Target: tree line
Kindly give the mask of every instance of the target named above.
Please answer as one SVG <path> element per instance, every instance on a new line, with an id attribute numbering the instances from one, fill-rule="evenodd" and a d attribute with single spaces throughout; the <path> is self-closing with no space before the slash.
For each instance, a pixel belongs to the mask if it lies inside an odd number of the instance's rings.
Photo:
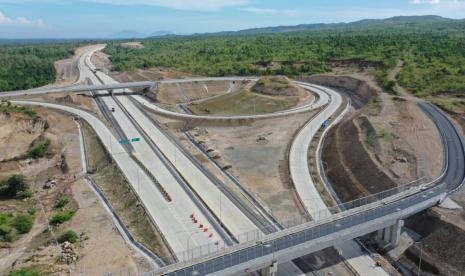
<path id="1" fill-rule="evenodd" d="M 359 31 L 329 31 L 285 33 L 257 35 L 199 37 L 195 36 L 151 39 L 143 41 L 144 49 L 132 49 L 123 47 L 117 42 L 110 43 L 105 51 L 110 55 L 114 70 L 123 71 L 156 67 L 169 67 L 188 72 L 210 76 L 243 75 L 304 75 L 327 72 L 331 70 L 333 63 L 339 61 L 351 61 L 368 62 L 374 65 L 383 85 L 388 88 L 392 83 L 386 81 L 386 72 L 394 66 L 398 60 L 403 60 L 405 65 L 400 74 L 399 81 L 414 93 L 423 95 L 447 91 L 459 91 L 465 88 L 465 46 L 464 30 L 459 34 L 455 28 L 452 32 L 443 31 L 420 31 L 416 29 L 403 30 L 398 28 L 393 29 L 388 28 Z"/>
<path id="2" fill-rule="evenodd" d="M 39 44 L 41 45 L 17 46 L 0 46 L 0 91 L 28 89 L 45 85 L 55 81 L 56 75 L 56 71 L 54 65 L 55 61 L 66 58 L 73 55 L 74 51 L 74 44 Z"/>

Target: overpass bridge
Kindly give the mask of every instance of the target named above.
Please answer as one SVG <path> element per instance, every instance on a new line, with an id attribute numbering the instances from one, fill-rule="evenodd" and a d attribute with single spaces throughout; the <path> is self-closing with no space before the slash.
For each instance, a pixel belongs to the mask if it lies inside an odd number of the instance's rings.
<path id="1" fill-rule="evenodd" d="M 153 81 L 128 82 L 107 84 L 91 85 L 78 84 L 69 86 L 31 89 L 27 90 L 8 91 L 0 92 L 0 98 L 5 97 L 12 97 L 36 95 L 42 94 L 65 93 L 80 93 L 92 91 L 110 91 L 121 89 L 141 89 L 152 90 L 157 88 L 161 84 L 187 83 L 194 82 L 221 81 L 235 81 L 256 80 L 256 77 L 217 77 L 215 78 L 194 78 L 176 79 Z"/>
<path id="2" fill-rule="evenodd" d="M 366 234 L 378 231 L 380 237 L 384 242 L 396 244 L 404 219 L 414 214 L 434 206 L 443 200 L 449 194 L 460 188 L 465 183 L 465 144 L 462 136 L 452 121 L 439 109 L 427 103 L 418 104 L 433 120 L 441 133 L 446 153 L 445 158 L 446 163 L 444 172 L 437 180 L 430 183 L 414 183 L 387 191 L 338 206 L 330 208 L 330 213 L 326 210 L 311 215 L 321 219 L 307 222 L 303 221 L 291 223 L 293 226 L 279 232 L 263 236 L 258 233 L 244 233 L 247 242 L 222 249 L 217 251 L 210 245 L 192 249 L 184 253 L 186 256 L 185 261 L 167 266 L 144 275 L 238 275 L 263 269 L 268 274 L 273 275 L 279 263 L 284 263 L 308 254 Z"/>

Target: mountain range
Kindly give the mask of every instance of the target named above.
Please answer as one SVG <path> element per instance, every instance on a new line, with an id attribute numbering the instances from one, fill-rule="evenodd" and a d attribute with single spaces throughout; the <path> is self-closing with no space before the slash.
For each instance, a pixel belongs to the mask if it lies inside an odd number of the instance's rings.
<path id="1" fill-rule="evenodd" d="M 425 15 L 423 16 L 399 16 L 383 19 L 367 19 L 346 23 L 324 23 L 304 24 L 288 26 L 280 26 L 244 29 L 237 31 L 226 31 L 207 33 L 198 33 L 186 35 L 182 35 L 176 34 L 170 31 L 162 30 L 154 32 L 149 35 L 135 31 L 129 30 L 122 31 L 112 35 L 108 38 L 119 39 L 152 38 L 171 36 L 218 36 L 241 35 L 267 34 L 306 31 L 317 31 L 332 30 L 339 31 L 361 29 L 367 28 L 372 29 L 388 27 L 395 28 L 400 28 L 421 29 L 428 30 L 428 28 L 441 28 L 445 26 L 451 26 L 459 30 L 465 28 L 465 19 L 452 19 L 434 15 Z"/>

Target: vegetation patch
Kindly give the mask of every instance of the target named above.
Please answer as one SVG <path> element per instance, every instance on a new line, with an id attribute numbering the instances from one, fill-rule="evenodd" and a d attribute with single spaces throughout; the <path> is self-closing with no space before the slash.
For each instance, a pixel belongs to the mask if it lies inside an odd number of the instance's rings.
<path id="1" fill-rule="evenodd" d="M 55 208 L 60 209 L 66 206 L 70 201 L 69 197 L 67 196 L 64 196 L 60 197 L 57 201 L 55 205 Z"/>
<path id="2" fill-rule="evenodd" d="M 28 150 L 27 157 L 34 158 L 41 158 L 45 156 L 47 154 L 51 144 L 51 142 L 49 139 L 45 139 L 42 137 L 37 138 L 32 144 L 30 149 Z"/>
<path id="3" fill-rule="evenodd" d="M 54 62 L 74 55 L 74 48 L 78 45 L 69 43 L 70 44 L 46 44 L 22 46 L 6 45 L 8 46 L 0 46 L 0 91 L 4 91 L 26 89 L 43 86 L 55 81 L 56 73 Z"/>
<path id="4" fill-rule="evenodd" d="M 281 77 L 264 77 L 259 79 L 256 84 L 252 87 L 252 91 L 262 94 L 268 95 L 291 96 L 298 96 L 298 88 L 293 85 L 286 77 Z"/>
<path id="5" fill-rule="evenodd" d="M 236 93 L 230 93 L 214 99 L 197 104 L 188 105 L 189 107 L 195 114 L 204 115 L 212 114 L 217 115 L 223 115 L 227 116 L 238 115 L 265 114 L 285 110 L 294 107 L 298 101 L 298 97 L 275 96 L 265 95 L 254 93 L 244 89 Z"/>
<path id="6" fill-rule="evenodd" d="M 34 218 L 32 215 L 19 213 L 15 215 L 11 213 L 6 213 L 0 212 L 0 240 L 6 242 L 13 242 L 18 239 L 20 235 L 28 233 L 31 230 L 34 223 Z"/>
<path id="7" fill-rule="evenodd" d="M 58 225 L 63 224 L 63 223 L 68 221 L 73 217 L 76 212 L 76 210 L 69 210 L 65 211 L 59 212 L 52 216 L 52 217 L 50 220 L 50 224 L 55 226 Z"/>
<path id="8" fill-rule="evenodd" d="M 22 269 L 10 272 L 9 275 L 10 276 L 42 276 L 43 274 L 38 271 L 34 269 L 28 268 L 22 268 Z"/>
<path id="9" fill-rule="evenodd" d="M 465 99 L 456 97 L 450 97 L 452 98 L 446 97 L 435 97 L 431 99 L 433 103 L 448 111 L 459 114 L 461 114 L 465 113 Z"/>
<path id="10" fill-rule="evenodd" d="M 8 178 L 0 181 L 0 198 L 12 199 L 13 198 L 28 198 L 32 196 L 32 192 L 29 187 L 26 177 L 23 175 L 13 175 Z"/>
<path id="11" fill-rule="evenodd" d="M 36 111 L 29 107 L 15 105 L 8 101 L 4 102 L 0 102 L 0 112 L 4 114 L 9 115 L 13 113 L 21 113 L 34 120 L 38 120 L 40 118 Z"/>
<path id="12" fill-rule="evenodd" d="M 69 230 L 65 232 L 58 237 L 57 240 L 59 243 L 63 243 L 67 241 L 71 243 L 74 243 L 78 241 L 79 239 L 79 237 L 77 233 L 72 230 Z"/>
<path id="13" fill-rule="evenodd" d="M 308 75 L 332 71 L 333 64 L 357 63 L 362 67 L 368 66 L 375 69 L 379 84 L 389 92 L 395 94 L 394 82 L 388 80 L 387 74 L 399 60 L 405 61 L 397 80 L 400 84 L 416 95 L 423 96 L 449 91 L 457 92 L 465 90 L 465 51 L 463 46 L 465 42 L 465 29 L 462 19 L 451 22 L 418 22 L 383 24 L 365 28 L 361 27 L 299 31 L 286 33 L 221 35 L 211 36 L 192 36 L 150 39 L 144 41 L 145 49 L 132 49 L 122 46 L 117 42 L 110 43 L 105 50 L 110 57 L 116 71 L 125 71 L 139 68 L 168 67 L 191 73 L 212 76 L 247 75 Z"/>

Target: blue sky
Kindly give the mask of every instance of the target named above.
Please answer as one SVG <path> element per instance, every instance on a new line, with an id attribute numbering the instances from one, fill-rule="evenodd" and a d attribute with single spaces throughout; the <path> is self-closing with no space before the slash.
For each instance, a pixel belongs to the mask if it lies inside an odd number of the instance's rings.
<path id="1" fill-rule="evenodd" d="M 0 38 L 87 38 L 104 37 L 123 30 L 132 30 L 148 34 L 160 30 L 168 30 L 180 34 L 234 30 L 257 27 L 311 23 L 347 22 L 368 18 L 383 18 L 400 15 L 417 15 L 434 14 L 454 18 L 465 18 L 465 0 L 393 0 L 389 1 L 373 0 L 369 1 L 329 0 L 322 1 L 310 0 L 206 0 L 0 0 Z"/>

